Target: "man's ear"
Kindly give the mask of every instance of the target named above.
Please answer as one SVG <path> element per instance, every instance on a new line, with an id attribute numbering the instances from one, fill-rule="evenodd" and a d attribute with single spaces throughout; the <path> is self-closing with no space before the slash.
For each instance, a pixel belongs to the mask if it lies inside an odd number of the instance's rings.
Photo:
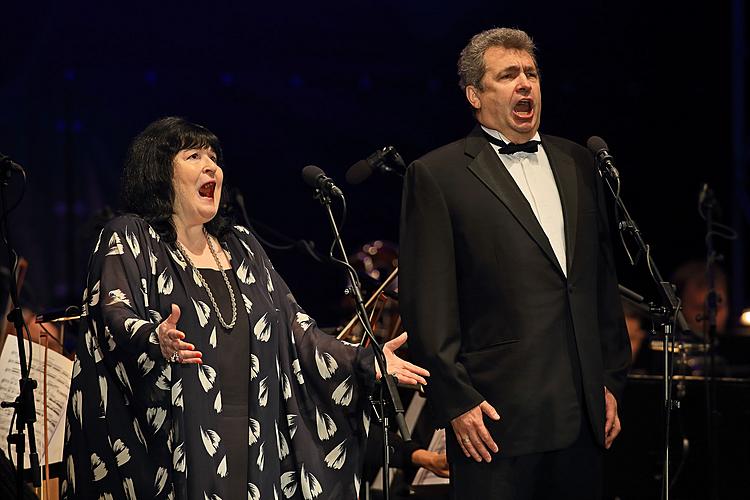
<path id="1" fill-rule="evenodd" d="M 467 99 L 475 110 L 481 110 L 481 101 L 479 97 L 479 93 L 477 89 L 472 85 L 468 85 L 465 89 L 465 94 Z"/>

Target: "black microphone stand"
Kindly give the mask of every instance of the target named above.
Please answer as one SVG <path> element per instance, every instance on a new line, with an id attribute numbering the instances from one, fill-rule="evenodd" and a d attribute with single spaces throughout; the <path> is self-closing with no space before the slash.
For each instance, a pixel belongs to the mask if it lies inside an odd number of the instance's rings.
<path id="1" fill-rule="evenodd" d="M 661 494 L 662 500 L 668 500 L 671 485 L 669 477 L 670 469 L 670 421 L 672 411 L 679 408 L 679 401 L 673 400 L 672 390 L 673 382 L 673 347 L 675 338 L 674 325 L 687 325 L 680 308 L 680 299 L 676 296 L 674 286 L 663 279 L 651 254 L 650 246 L 646 244 L 638 226 L 629 213 L 620 195 L 620 185 L 619 176 L 610 171 L 602 162 L 597 162 L 600 174 L 613 196 L 616 203 L 616 208 L 620 211 L 622 216 L 618 222 L 618 229 L 623 233 L 630 234 L 634 239 L 639 250 L 646 258 L 646 264 L 649 272 L 656 285 L 661 301 L 661 305 L 653 308 L 657 314 L 663 335 L 664 369 L 663 378 L 664 416 L 664 462 L 662 476 L 662 489 Z"/>
<path id="2" fill-rule="evenodd" d="M 16 486 L 17 498 L 22 499 L 24 490 L 24 459 L 26 438 L 24 434 L 24 426 L 28 432 L 30 464 L 32 484 L 38 488 L 41 484 L 40 470 L 33 424 L 36 420 L 35 402 L 33 392 L 37 385 L 36 381 L 28 377 L 30 366 L 26 364 L 25 346 L 23 336 L 27 330 L 18 298 L 18 292 L 15 273 L 17 260 L 12 244 L 8 222 L 8 213 L 7 198 L 5 190 L 9 183 L 13 169 L 24 171 L 6 156 L 0 154 L 0 198 L 2 202 L 2 212 L 0 216 L 0 232 L 5 243 L 11 272 L 9 283 L 10 299 L 14 307 L 8 315 L 8 320 L 12 322 L 16 330 L 16 334 L 21 375 L 19 396 L 12 402 L 2 402 L 0 406 L 4 408 L 14 407 L 16 432 L 9 434 L 7 440 L 10 445 L 15 445 L 16 451 Z"/>
<path id="3" fill-rule="evenodd" d="M 718 454 L 716 434 L 717 413 L 716 400 L 716 358 L 715 354 L 717 327 L 716 321 L 717 313 L 717 295 L 715 287 L 715 265 L 717 258 L 713 240 L 714 212 L 716 201 L 711 190 L 704 183 L 704 188 L 699 199 L 699 209 L 706 222 L 706 276 L 708 284 L 708 293 L 706 299 L 706 314 L 703 320 L 707 322 L 708 326 L 705 340 L 708 362 L 705 374 L 707 381 L 707 431 L 710 466 L 709 482 L 711 499 L 718 499 Z"/>
<path id="4" fill-rule="evenodd" d="M 390 500 L 390 476 L 389 472 L 390 456 L 390 448 L 388 436 L 388 428 L 390 424 L 389 409 L 393 414 L 399 431 L 404 441 L 411 441 L 411 436 L 404 417 L 404 409 L 397 390 L 395 377 L 388 372 L 386 360 L 382 349 L 375 337 L 364 304 L 356 271 L 350 264 L 332 211 L 330 194 L 322 189 L 316 187 L 314 198 L 318 200 L 326 210 L 331 228 L 334 235 L 334 243 L 341 253 L 343 260 L 333 259 L 345 267 L 349 275 L 351 286 L 347 288 L 347 293 L 353 296 L 357 313 L 366 335 L 372 344 L 376 362 L 380 368 L 381 378 L 379 400 L 370 399 L 376 414 L 383 427 L 383 500 Z"/>

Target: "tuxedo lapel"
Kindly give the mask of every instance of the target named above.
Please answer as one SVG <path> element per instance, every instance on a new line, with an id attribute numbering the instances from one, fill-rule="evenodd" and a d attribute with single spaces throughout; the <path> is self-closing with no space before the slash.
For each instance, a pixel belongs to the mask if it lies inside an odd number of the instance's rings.
<path id="1" fill-rule="evenodd" d="M 558 148 L 546 141 L 544 136 L 541 136 L 544 149 L 549 161 L 557 186 L 563 211 L 566 252 L 566 266 L 569 274 L 573 260 L 575 248 L 578 214 L 578 186 L 577 171 L 573 159 Z"/>
<path id="2" fill-rule="evenodd" d="M 564 275 L 548 239 L 532 210 L 530 205 L 505 166 L 501 161 L 483 134 L 481 129 L 478 125 L 466 139 L 465 153 L 473 159 L 468 163 L 468 168 L 482 183 L 489 190 L 504 204 L 513 216 L 547 256 L 559 272 Z"/>

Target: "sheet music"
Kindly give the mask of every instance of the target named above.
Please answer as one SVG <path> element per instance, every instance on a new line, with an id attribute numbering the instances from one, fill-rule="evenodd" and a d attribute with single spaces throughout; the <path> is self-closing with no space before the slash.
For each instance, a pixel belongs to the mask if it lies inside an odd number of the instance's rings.
<path id="1" fill-rule="evenodd" d="M 412 482 L 412 487 L 428 486 L 433 485 L 449 485 L 449 478 L 440 477 L 420 466 Z M 445 453 L 446 448 L 445 435 L 445 429 L 437 429 L 433 434 L 428 450 L 440 453 Z"/>
<path id="2" fill-rule="evenodd" d="M 50 464 L 62 461 L 64 439 L 65 413 L 70 386 L 73 361 L 48 348 L 47 353 L 47 412 Z M 6 339 L 0 358 L 0 401 L 14 401 L 19 394 L 19 381 L 21 377 L 17 341 L 16 337 L 9 335 Z M 43 384 L 44 346 L 32 342 L 33 356 L 30 377 L 38 382 L 34 394 L 37 420 L 34 424 L 35 435 L 40 464 L 44 466 L 44 395 Z M 2 408 L 0 412 L 0 438 L 4 441 L 7 436 L 13 413 L 13 408 Z M 25 468 L 29 467 L 28 453 L 29 448 L 26 444 Z M 28 359 L 29 342 L 24 339 L 24 348 Z M 12 447 L 11 451 L 15 461 L 15 449 Z"/>

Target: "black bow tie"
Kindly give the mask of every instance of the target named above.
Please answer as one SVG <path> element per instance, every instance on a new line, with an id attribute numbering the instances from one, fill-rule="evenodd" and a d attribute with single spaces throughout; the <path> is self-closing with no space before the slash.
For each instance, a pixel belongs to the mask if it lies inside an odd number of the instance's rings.
<path id="1" fill-rule="evenodd" d="M 518 152 L 535 153 L 537 152 L 540 141 L 534 140 L 519 144 L 512 143 L 508 144 L 497 138 L 488 134 L 485 134 L 489 142 L 497 146 L 499 154 L 512 154 Z"/>

